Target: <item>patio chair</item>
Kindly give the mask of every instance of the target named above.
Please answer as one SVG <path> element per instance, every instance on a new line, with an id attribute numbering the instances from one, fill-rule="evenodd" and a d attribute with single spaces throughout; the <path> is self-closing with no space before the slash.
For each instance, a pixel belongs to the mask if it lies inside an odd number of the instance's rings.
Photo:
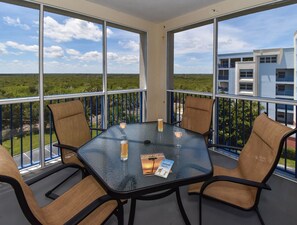
<path id="1" fill-rule="evenodd" d="M 182 120 L 180 122 L 181 127 L 201 134 L 205 137 L 206 144 L 208 141 L 208 139 L 211 132 L 210 131 L 211 124 L 212 118 L 212 113 L 213 109 L 214 99 L 206 98 L 201 98 L 189 96 L 186 97 L 186 98 L 184 111 L 182 116 Z"/>
<path id="2" fill-rule="evenodd" d="M 6 149 L 0 145 L 0 182 L 8 183 L 14 190 L 16 197 L 24 215 L 31 224 L 49 225 L 74 224 L 103 224 L 113 213 L 117 216 L 119 224 L 123 224 L 123 211 L 122 204 L 108 196 L 106 193 L 98 183 L 92 176 L 87 176 L 58 198 L 47 205 L 43 207 L 40 207 L 37 202 L 29 185 L 31 185 L 50 176 L 59 171 L 66 168 L 70 164 L 64 164 L 34 178 L 29 181 L 24 182 L 15 162 Z"/>
<path id="3" fill-rule="evenodd" d="M 55 131 L 58 142 L 53 146 L 60 148 L 61 152 L 61 159 L 64 164 L 71 163 L 84 167 L 77 157 L 76 153 L 80 146 L 81 146 L 91 139 L 91 130 L 103 130 L 96 128 L 90 128 L 85 117 L 84 109 L 82 104 L 78 99 L 73 101 L 63 103 L 51 104 L 47 105 L 51 112 L 54 124 Z M 59 196 L 52 192 L 60 186 L 67 180 L 75 174 L 75 172 L 59 184 L 53 189 L 47 192 L 46 196 L 52 199 L 54 199 Z"/>
<path id="4" fill-rule="evenodd" d="M 229 169 L 218 166 L 214 166 L 214 176 L 210 179 L 203 183 L 199 183 L 190 185 L 188 190 L 189 194 L 200 194 L 199 207 L 200 205 L 200 225 L 202 222 L 202 201 L 203 197 L 206 197 L 217 200 L 243 210 L 255 210 L 262 225 L 264 225 L 264 222 L 260 214 L 258 207 L 261 192 L 263 189 L 270 190 L 271 189 L 267 182 L 277 165 L 281 154 L 284 143 L 287 138 L 297 131 L 272 120 L 264 112 L 255 119 L 250 137 L 240 153 L 237 166 L 233 169 Z"/>

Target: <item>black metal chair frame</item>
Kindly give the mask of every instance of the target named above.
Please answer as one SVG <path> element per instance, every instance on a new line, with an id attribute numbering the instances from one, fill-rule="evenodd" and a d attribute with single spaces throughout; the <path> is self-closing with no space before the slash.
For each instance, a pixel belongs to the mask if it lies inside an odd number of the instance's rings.
<path id="1" fill-rule="evenodd" d="M 118 200 L 114 199 L 108 195 L 105 195 L 95 200 L 64 224 L 69 225 L 77 224 L 80 222 L 90 214 L 97 208 L 101 205 L 111 200 L 115 200 L 118 202 L 118 206 L 110 216 L 106 219 L 104 223 L 109 219 L 111 215 L 115 214 L 118 220 L 118 225 L 123 225 L 123 207 L 122 203 Z M 11 177 L 0 175 L 0 182 L 2 182 L 10 184 L 14 190 L 15 193 L 20 206 L 25 216 L 31 224 L 42 225 L 42 224 L 35 216 L 31 210 L 28 204 L 24 193 L 19 182 Z M 81 170 L 81 167 L 76 164 L 72 164 L 64 164 L 57 167 L 51 170 L 37 176 L 27 181 L 25 181 L 28 186 L 32 185 L 68 167 L 75 167 Z"/>
<path id="2" fill-rule="evenodd" d="M 45 193 L 45 196 L 49 198 L 54 200 L 60 196 L 56 194 L 55 195 L 54 191 L 61 186 L 77 173 L 78 173 L 81 169 L 83 178 L 88 174 L 87 170 L 84 169 L 86 168 L 80 167 L 78 164 L 79 169 L 74 172 L 67 177 L 67 178 L 62 181 L 52 189 Z M 60 144 L 60 141 L 57 135 L 56 135 L 58 142 L 58 143 L 53 144 L 54 147 L 58 147 L 60 149 L 62 148 L 73 151 L 73 152 L 77 153 L 77 152 L 79 148 L 72 146 L 68 145 Z M 90 126 L 90 131 L 95 130 L 99 131 L 103 131 L 106 129 L 96 128 L 91 128 Z M 63 155 L 62 157 L 63 152 L 61 150 L 61 157 L 63 164 Z M 48 107 L 51 113 L 51 118 L 52 116 L 52 112 L 50 108 Z M 55 130 L 55 125 L 53 122 L 53 126 Z"/>
<path id="3" fill-rule="evenodd" d="M 257 182 L 249 180 L 238 178 L 227 176 L 214 176 L 205 182 L 203 184 L 200 190 L 199 207 L 199 224 L 202 225 L 202 199 L 203 197 L 221 202 L 228 205 L 242 210 L 247 211 L 255 210 L 260 221 L 261 225 L 265 225 L 264 221 L 260 213 L 258 206 L 260 198 L 261 191 L 264 190 L 271 190 L 271 188 L 267 183 L 268 180 L 273 173 L 278 163 L 282 150 L 284 144 L 286 139 L 297 131 L 297 127 L 290 132 L 284 136 L 281 140 L 275 162 L 274 163 L 271 169 L 264 179 L 263 182 Z M 222 181 L 240 184 L 258 188 L 255 202 L 253 206 L 251 208 L 247 209 L 237 206 L 221 200 L 204 195 L 204 192 L 207 187 L 211 184 L 215 182 L 219 182 Z M 237 150 L 241 150 L 241 148 L 222 145 L 213 144 L 208 147 L 216 147 L 233 149 Z M 189 195 L 193 195 L 193 192 L 192 194 Z"/>

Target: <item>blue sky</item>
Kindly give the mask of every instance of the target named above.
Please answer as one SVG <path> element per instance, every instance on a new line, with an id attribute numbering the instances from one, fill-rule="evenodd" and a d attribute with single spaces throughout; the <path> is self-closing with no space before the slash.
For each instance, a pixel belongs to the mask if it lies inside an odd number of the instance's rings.
<path id="1" fill-rule="evenodd" d="M 45 73 L 102 73 L 102 25 L 56 14 L 45 12 L 44 22 L 44 56 Z M 297 28 L 297 4 L 219 22 L 219 54 L 226 53 L 251 51 L 255 49 L 286 47 L 293 47 L 293 36 Z M 5 3 L 0 3 L 0 73 L 38 73 L 38 46 L 39 14 L 38 10 L 12 5 Z M 175 34 L 175 48 L 174 67 L 175 73 L 212 73 L 212 49 L 213 45 L 212 34 L 213 26 L 210 24 Z M 119 29 L 108 27 L 108 44 L 107 49 L 108 53 L 108 73 L 139 73 L 139 35 L 134 33 Z"/>
<path id="2" fill-rule="evenodd" d="M 78 19 L 52 13 L 45 12 L 44 19 L 44 67 L 45 73 L 102 73 L 102 25 Z M 38 48 L 39 26 L 39 11 L 37 10 L 8 4 L 4 3 L 0 3 L 0 73 L 38 73 Z M 139 34 L 115 28 L 108 27 L 107 32 L 107 43 L 108 73 L 139 73 Z"/>
<path id="3" fill-rule="evenodd" d="M 218 54 L 252 51 L 256 49 L 278 48 L 289 47 L 293 47 L 293 38 L 294 34 L 297 30 L 297 4 L 244 16 L 219 22 L 218 45 Z M 211 24 L 181 32 L 175 34 L 175 52 L 174 69 L 175 73 L 194 73 L 192 74 L 212 73 L 213 41 L 213 27 Z"/>

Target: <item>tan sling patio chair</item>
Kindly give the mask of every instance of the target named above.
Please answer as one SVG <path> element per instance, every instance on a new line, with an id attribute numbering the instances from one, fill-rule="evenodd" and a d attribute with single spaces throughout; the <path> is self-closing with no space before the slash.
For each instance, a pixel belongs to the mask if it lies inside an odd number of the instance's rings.
<path id="1" fill-rule="evenodd" d="M 287 138 L 297 131 L 290 128 L 272 120 L 267 115 L 263 113 L 255 119 L 250 137 L 240 153 L 237 166 L 233 169 L 229 169 L 217 166 L 214 166 L 214 173 L 212 178 L 206 182 L 190 185 L 188 190 L 189 194 L 200 194 L 200 225 L 202 221 L 202 197 L 207 197 L 212 198 L 244 210 L 256 210 L 258 216 L 260 220 L 261 224 L 265 224 L 258 209 L 258 205 L 262 189 L 266 189 L 271 190 L 267 183 L 267 181 L 272 174 L 278 163 L 282 150 L 284 142 Z"/>
<path id="2" fill-rule="evenodd" d="M 186 97 L 186 98 L 184 111 L 182 117 L 181 123 L 181 127 L 201 134 L 205 137 L 206 142 L 208 142 L 208 138 L 210 134 L 210 128 L 212 119 L 212 115 L 214 100 L 209 98 L 201 98 L 189 96 Z"/>
<path id="3" fill-rule="evenodd" d="M 77 157 L 76 153 L 79 147 L 86 143 L 87 141 L 91 140 L 91 131 L 86 119 L 82 103 L 78 99 L 73 101 L 63 103 L 51 104 L 47 105 L 51 112 L 54 124 L 55 131 L 58 142 L 57 144 L 54 144 L 54 146 L 59 147 L 61 151 L 62 162 L 66 164 L 69 163 L 73 163 L 78 165 L 84 167 Z M 47 197 L 54 199 L 58 197 L 58 196 L 52 192 L 72 176 L 70 176 L 65 180 L 58 185 L 53 189 L 46 193 Z M 102 129 L 93 128 L 92 129 L 100 130 Z"/>
<path id="4" fill-rule="evenodd" d="M 25 216 L 30 223 L 36 225 L 57 225 L 66 224 L 70 225 L 77 224 L 84 225 L 101 224 L 105 222 L 114 212 L 117 217 L 119 224 L 123 224 L 123 211 L 122 204 L 112 199 L 106 193 L 98 183 L 92 176 L 87 176 L 62 195 L 44 207 L 40 207 L 37 202 L 29 185 L 31 185 L 67 167 L 67 164 L 61 165 L 46 173 L 36 177 L 27 182 L 24 182 L 15 162 L 6 149 L 0 145 L 0 182 L 8 183 L 13 188 L 19 204 Z"/>

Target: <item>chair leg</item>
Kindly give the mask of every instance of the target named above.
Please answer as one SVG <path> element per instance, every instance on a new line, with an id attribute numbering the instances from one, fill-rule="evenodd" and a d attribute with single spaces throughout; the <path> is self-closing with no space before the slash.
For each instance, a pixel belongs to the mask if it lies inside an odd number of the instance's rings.
<path id="1" fill-rule="evenodd" d="M 133 225 L 134 223 L 135 212 L 136 206 L 136 199 L 131 199 L 130 211 L 128 225 Z"/>
<path id="2" fill-rule="evenodd" d="M 199 225 L 202 225 L 202 197 L 203 197 L 200 193 L 199 198 Z"/>
<path id="3" fill-rule="evenodd" d="M 78 169 L 60 183 L 57 185 L 52 189 L 45 193 L 45 196 L 53 200 L 57 199 L 60 196 L 52 192 L 54 191 L 63 184 L 76 174 L 79 170 L 80 172 L 80 169 Z"/>
<path id="4" fill-rule="evenodd" d="M 255 210 L 256 212 L 258 217 L 261 223 L 261 225 L 265 225 L 264 221 L 261 215 L 258 207 L 257 206 Z"/>
<path id="5" fill-rule="evenodd" d="M 184 209 L 180 195 L 180 192 L 178 187 L 176 190 L 176 196 L 178 205 L 184 221 L 186 225 L 191 225 L 191 224 Z"/>
<path id="6" fill-rule="evenodd" d="M 124 213 L 123 206 L 122 202 L 118 201 L 118 208 L 115 214 L 117 218 L 118 222 L 118 225 L 124 225 Z"/>

